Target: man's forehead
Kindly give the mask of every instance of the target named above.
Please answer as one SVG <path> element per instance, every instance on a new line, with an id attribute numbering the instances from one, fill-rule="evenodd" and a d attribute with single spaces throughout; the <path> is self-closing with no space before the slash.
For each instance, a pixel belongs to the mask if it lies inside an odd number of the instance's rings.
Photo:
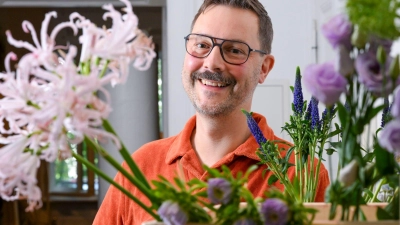
<path id="1" fill-rule="evenodd" d="M 253 12 L 249 10 L 237 8 L 229 6 L 221 5 L 215 5 L 207 8 L 204 12 L 200 14 L 196 21 L 193 25 L 192 33 L 195 33 L 207 35 L 214 37 L 245 42 L 252 42 L 258 40 L 258 24 L 259 24 L 257 15 Z"/>

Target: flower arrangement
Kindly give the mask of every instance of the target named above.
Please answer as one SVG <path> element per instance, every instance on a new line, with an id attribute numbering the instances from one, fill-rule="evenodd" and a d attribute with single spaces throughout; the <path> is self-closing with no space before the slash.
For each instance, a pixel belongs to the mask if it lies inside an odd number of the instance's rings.
<path id="1" fill-rule="evenodd" d="M 107 118 L 111 109 L 109 105 L 110 97 L 104 86 L 123 83 L 127 78 L 129 65 L 132 61 L 135 68 L 146 70 L 155 56 L 152 41 L 138 29 L 138 21 L 128 0 L 121 0 L 126 6 L 123 15 L 110 4 L 102 6 L 106 11 L 102 18 L 111 18 L 113 23 L 110 29 L 100 28 L 78 13 L 71 14 L 69 21 L 58 24 L 49 35 L 48 26 L 51 18 L 56 16 L 55 12 L 47 13 L 42 24 L 39 38 L 31 22 L 25 21 L 22 24 L 23 31 L 32 35 L 33 44 L 25 41 L 15 40 L 10 31 L 6 32 L 8 42 L 15 47 L 30 50 L 18 62 L 14 72 L 10 62 L 18 59 L 14 53 L 9 53 L 5 60 L 6 71 L 0 74 L 0 145 L 0 197 L 6 200 L 13 200 L 26 195 L 28 202 L 27 212 L 41 207 L 41 190 L 37 187 L 36 172 L 42 160 L 52 162 L 58 158 L 64 159 L 73 156 L 79 162 L 113 185 L 134 201 L 156 220 L 163 221 L 167 224 L 185 224 L 189 222 L 201 222 L 221 224 L 310 224 L 315 210 L 305 208 L 301 203 L 292 201 L 290 196 L 277 190 L 270 190 L 264 198 L 254 198 L 252 194 L 246 187 L 247 177 L 257 166 L 252 167 L 247 171 L 234 177 L 226 166 L 221 170 L 205 168 L 210 175 L 206 181 L 194 180 L 185 182 L 177 177 L 172 183 L 164 178 L 148 182 L 113 129 Z M 118 170 L 150 200 L 151 205 L 147 206 L 123 187 L 82 156 L 71 150 L 73 146 L 84 142 Z M 54 41 L 60 29 L 71 28 L 76 36 L 81 29 L 79 63 L 75 65 L 78 50 L 77 46 L 62 46 Z M 123 168 L 99 143 L 111 139 L 129 167 L 130 171 Z"/>
<path id="2" fill-rule="evenodd" d="M 395 190 L 389 205 L 386 210 L 378 210 L 378 219 L 399 219 L 399 176 L 400 168 L 396 158 L 400 155 L 399 140 L 399 125 L 398 102 L 400 98 L 400 90 L 398 86 L 400 79 L 399 56 L 391 57 L 390 50 L 393 40 L 397 40 L 400 35 L 399 31 L 395 24 L 396 12 L 400 6 L 396 1 L 386 0 L 377 2 L 368 0 L 364 1 L 348 0 L 346 4 L 347 15 L 337 15 L 322 27 L 322 32 L 337 53 L 336 62 L 308 66 L 304 73 L 304 81 L 307 88 L 316 99 L 331 109 L 335 106 L 337 110 L 341 133 L 338 141 L 331 143 L 333 148 L 338 152 L 339 160 L 338 180 L 333 181 L 326 195 L 326 201 L 331 203 L 332 207 L 330 218 L 334 217 L 338 205 L 342 206 L 341 220 L 363 220 L 365 216 L 360 209 L 360 205 L 375 201 L 382 184 L 386 184 Z M 382 127 L 375 132 L 371 134 L 369 127 L 372 119 L 383 112 Z M 350 218 L 350 207 L 354 207 L 355 213 Z M 393 103 L 389 105 L 389 99 L 394 99 Z M 363 134 L 368 138 L 363 142 Z M 373 188 L 378 181 L 377 188 Z"/>
<path id="3" fill-rule="evenodd" d="M 276 143 L 265 139 L 250 113 L 244 111 L 248 119 L 249 128 L 260 146 L 257 153 L 263 163 L 275 174 L 267 181 L 271 184 L 278 181 L 283 184 L 287 193 L 298 202 L 313 202 L 315 195 L 315 190 L 323 152 L 330 154 L 337 152 L 339 157 L 338 173 L 337 180 L 333 181 L 326 193 L 326 201 L 331 203 L 330 219 L 334 218 L 339 204 L 342 210 L 340 214 L 342 220 L 365 220 L 365 216 L 359 206 L 372 202 L 379 202 L 378 197 L 382 188 L 385 193 L 391 191 L 392 195 L 381 199 L 391 203 L 384 210 L 378 209 L 378 219 L 399 219 L 399 180 L 400 166 L 396 160 L 400 155 L 399 135 L 400 128 L 399 118 L 400 80 L 399 56 L 391 57 L 389 53 L 393 41 L 400 37 L 399 29 L 395 26 L 396 12 L 400 6 L 396 1 L 387 0 L 381 1 L 370 1 L 348 0 L 346 6 L 348 15 L 341 14 L 333 18 L 322 27 L 322 32 L 337 53 L 337 61 L 310 65 L 306 68 L 302 77 L 297 67 L 295 84 L 292 88 L 293 94 L 292 115 L 289 122 L 281 128 L 292 138 L 293 143 L 287 152 L 282 152 Z M 371 135 L 369 127 L 371 122 L 379 113 L 383 113 L 381 127 Z M 308 104 L 303 98 L 302 79 L 312 97 Z M 295 166 L 296 173 L 293 180 L 289 179 L 287 172 L 290 166 Z M 321 116 L 319 114 L 319 101 L 326 107 Z M 339 123 L 333 123 L 337 115 Z M 367 141 L 363 142 L 363 135 L 367 136 Z M 350 212 L 354 206 L 354 214 Z M 391 105 L 389 99 L 393 99 Z"/>
<path id="4" fill-rule="evenodd" d="M 59 24 L 48 34 L 48 25 L 55 12 L 46 14 L 38 37 L 32 24 L 26 20 L 22 24 L 23 31 L 32 35 L 33 43 L 15 40 L 9 30 L 6 34 L 9 44 L 31 51 L 20 59 L 15 71 L 11 70 L 11 60 L 17 60 L 15 53 L 9 53 L 5 60 L 5 72 L 0 73 L 0 178 L 0 197 L 6 200 L 13 200 L 22 195 L 27 197 L 29 205 L 27 210 L 31 211 L 41 206 L 41 192 L 36 183 L 36 172 L 41 160 L 51 162 L 58 158 L 75 157 L 78 161 L 112 184 L 140 206 L 156 220 L 169 224 L 185 224 L 189 222 L 221 224 L 311 224 L 316 211 L 305 207 L 302 203 L 314 201 L 319 172 L 326 144 L 330 144 L 329 153 L 338 152 L 340 159 L 340 172 L 338 181 L 333 182 L 327 194 L 327 199 L 332 205 L 332 217 L 338 204 L 343 206 L 342 219 L 349 219 L 349 208 L 356 205 L 354 220 L 364 218 L 358 206 L 370 201 L 376 201 L 379 189 L 373 190 L 373 185 L 378 182 L 378 186 L 388 185 L 395 190 L 387 211 L 380 210 L 380 218 L 398 218 L 398 174 L 400 169 L 394 157 L 400 155 L 398 139 L 399 127 L 400 88 L 395 89 L 399 81 L 400 68 L 398 55 L 394 60 L 388 55 L 391 42 L 400 35 L 391 29 L 380 30 L 380 23 L 365 23 L 365 11 L 359 12 L 359 0 L 348 0 L 348 7 L 351 23 L 343 16 L 336 17 L 324 27 L 324 33 L 338 52 L 337 64 L 312 65 L 305 70 L 303 80 L 313 96 L 308 104 L 303 98 L 300 70 L 296 71 L 296 82 L 292 89 L 294 95 L 293 114 L 283 128 L 293 140 L 288 151 L 283 154 L 276 144 L 265 139 L 250 113 L 244 111 L 249 127 L 259 144 L 258 157 L 275 173 L 267 182 L 271 184 L 278 181 L 284 184 L 285 192 L 272 189 L 266 192 L 264 198 L 255 198 L 246 187 L 247 178 L 256 166 L 233 177 L 228 168 L 223 166 L 221 170 L 205 168 L 209 175 L 206 181 L 192 180 L 185 182 L 177 176 L 172 183 L 164 178 L 148 182 L 107 120 L 110 111 L 108 91 L 103 86 L 120 84 L 126 80 L 130 63 L 140 70 L 146 70 L 155 56 L 151 39 L 138 29 L 138 21 L 128 0 L 121 0 L 126 6 L 124 15 L 110 5 L 102 6 L 106 11 L 103 18 L 112 18 L 113 24 L 110 29 L 99 28 L 81 15 L 74 13 L 70 15 L 70 21 Z M 85 143 L 111 164 L 150 200 L 151 205 L 147 206 L 93 164 L 80 155 L 72 151 L 70 147 L 85 141 Z M 54 39 L 60 29 L 71 28 L 75 35 L 82 30 L 79 40 L 82 45 L 79 63 L 75 64 L 74 60 L 77 54 L 77 46 L 57 46 Z M 371 138 L 373 142 L 372 148 L 362 146 L 361 136 L 371 119 L 384 110 L 384 128 Z M 99 143 L 111 138 L 130 170 L 128 171 L 115 161 Z M 296 173 L 293 181 L 287 177 L 286 171 L 294 165 Z M 324 103 L 326 108 L 320 117 L 318 102 Z M 332 132 L 331 127 L 337 115 L 340 123 Z M 391 7 L 399 8 L 390 0 L 383 0 Z M 337 135 L 340 141 L 334 142 L 330 139 Z M 393 94 L 394 103 L 389 105 L 389 98 Z M 345 104 L 339 100 L 344 93 Z M 380 105 L 378 98 L 386 98 Z M 98 92 L 106 98 L 99 99 Z M 379 17 L 371 16 L 370 20 Z"/>

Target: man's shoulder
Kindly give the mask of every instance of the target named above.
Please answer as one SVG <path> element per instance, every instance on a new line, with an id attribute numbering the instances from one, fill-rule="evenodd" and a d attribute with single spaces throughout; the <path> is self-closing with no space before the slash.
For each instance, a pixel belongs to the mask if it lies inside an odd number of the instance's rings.
<path id="1" fill-rule="evenodd" d="M 173 137 L 164 138 L 152 141 L 147 143 L 142 146 L 136 151 L 133 154 L 134 158 L 139 157 L 145 155 L 145 156 L 150 155 L 157 154 L 158 157 L 161 154 L 166 154 L 168 151 L 170 147 L 175 140 L 177 136 L 171 136 Z"/>

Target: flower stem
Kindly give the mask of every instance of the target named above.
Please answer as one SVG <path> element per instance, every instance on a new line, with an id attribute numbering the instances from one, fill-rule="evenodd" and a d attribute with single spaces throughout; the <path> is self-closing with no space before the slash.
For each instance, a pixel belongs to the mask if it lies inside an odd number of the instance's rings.
<path id="1" fill-rule="evenodd" d="M 147 206 L 142 203 L 139 199 L 134 196 L 127 190 L 108 176 L 102 171 L 92 163 L 87 160 L 80 155 L 72 151 L 72 156 L 77 159 L 77 161 L 83 164 L 102 178 L 108 182 L 113 185 L 122 192 L 128 197 L 134 201 L 143 209 L 155 219 L 161 222 L 161 218 L 156 214 Z"/>
<path id="2" fill-rule="evenodd" d="M 384 178 L 380 180 L 377 187 L 376 188 L 374 192 L 373 197 L 369 200 L 370 204 L 371 202 L 375 202 L 376 199 L 377 201 L 377 196 L 384 182 Z"/>
<path id="3" fill-rule="evenodd" d="M 158 203 L 158 199 L 152 194 L 151 189 L 146 187 L 137 177 L 135 177 L 122 167 L 119 162 L 117 162 L 114 158 L 110 156 L 104 148 L 96 143 L 91 139 L 85 136 L 85 141 L 96 151 L 105 159 L 115 168 L 124 176 L 135 186 L 154 204 L 154 203 Z"/>
<path id="4" fill-rule="evenodd" d="M 113 134 L 120 140 L 121 146 L 120 153 L 125 161 L 128 165 L 133 173 L 140 181 L 143 184 L 148 188 L 150 189 L 150 186 L 147 180 L 144 176 L 143 174 L 136 164 L 127 150 L 125 146 L 117 135 L 117 134 L 108 120 L 104 119 L 103 120 L 103 126 L 105 130 Z"/>

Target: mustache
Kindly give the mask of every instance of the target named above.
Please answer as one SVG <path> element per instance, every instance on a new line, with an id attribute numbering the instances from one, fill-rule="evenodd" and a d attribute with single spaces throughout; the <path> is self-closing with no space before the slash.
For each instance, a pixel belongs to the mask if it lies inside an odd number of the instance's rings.
<path id="1" fill-rule="evenodd" d="M 232 78 L 228 77 L 225 77 L 222 73 L 218 72 L 209 72 L 211 71 L 200 72 L 196 71 L 191 74 L 191 77 L 193 80 L 198 79 L 204 79 L 218 82 L 222 82 L 228 85 L 235 84 L 236 84 L 236 80 Z"/>

